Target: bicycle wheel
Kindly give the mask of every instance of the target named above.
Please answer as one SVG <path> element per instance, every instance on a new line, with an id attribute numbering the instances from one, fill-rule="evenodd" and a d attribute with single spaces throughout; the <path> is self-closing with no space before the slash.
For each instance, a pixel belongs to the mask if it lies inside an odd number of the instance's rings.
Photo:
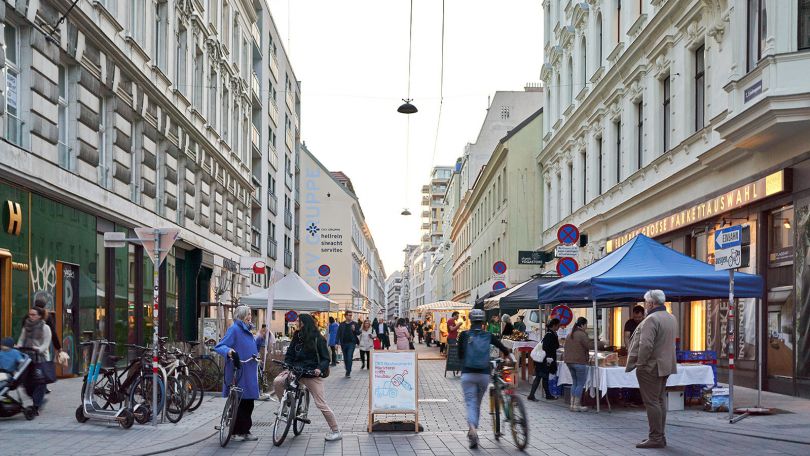
<path id="1" fill-rule="evenodd" d="M 280 446 L 286 438 L 293 420 L 292 416 L 297 407 L 295 396 L 292 392 L 285 392 L 285 396 L 283 398 L 276 416 L 273 428 L 273 442 L 275 446 Z"/>
<path id="2" fill-rule="evenodd" d="M 166 394 L 166 407 L 165 409 L 166 417 L 170 422 L 175 423 L 179 422 L 183 415 L 186 404 L 186 395 L 185 384 L 179 377 L 170 377 L 167 379 Z"/>
<path id="3" fill-rule="evenodd" d="M 190 386 L 188 390 L 193 393 L 193 397 L 187 399 L 187 405 L 186 411 L 192 412 L 198 409 L 203 401 L 204 393 L 202 386 L 202 382 L 197 374 L 192 372 L 188 372 L 187 379 Z"/>
<path id="4" fill-rule="evenodd" d="M 528 424 L 526 412 L 523 403 L 519 397 L 514 394 L 510 394 L 509 402 L 510 406 L 509 421 L 513 440 L 517 448 L 521 451 L 525 449 L 528 443 Z"/>
<path id="5" fill-rule="evenodd" d="M 301 434 L 308 418 L 308 411 L 310 400 L 310 394 L 308 389 L 303 396 L 299 399 L 297 407 L 293 424 L 293 431 L 296 436 Z"/>
<path id="6" fill-rule="evenodd" d="M 500 430 L 500 393 L 495 390 L 493 387 L 490 391 L 490 399 L 492 420 L 494 437 L 498 441 L 501 435 Z"/>
<path id="7" fill-rule="evenodd" d="M 152 413 L 160 413 L 163 406 L 165 391 L 165 385 L 162 378 L 157 377 L 157 407 L 153 406 L 152 399 L 153 382 L 151 373 L 146 375 L 139 375 L 131 385 L 129 395 L 128 408 L 133 411 L 136 421 L 140 424 L 147 424 L 152 418 Z"/>
<path id="8" fill-rule="evenodd" d="M 239 396 L 235 391 L 231 390 L 228 397 L 222 413 L 219 431 L 219 438 L 220 446 L 224 448 L 228 443 L 232 435 L 235 424 L 236 415 L 240 400 Z"/>
<path id="9" fill-rule="evenodd" d="M 194 370 L 202 380 L 204 391 L 219 391 L 222 386 L 222 372 L 219 366 L 213 358 L 209 355 L 203 355 L 194 359 L 194 363 L 188 366 Z"/>

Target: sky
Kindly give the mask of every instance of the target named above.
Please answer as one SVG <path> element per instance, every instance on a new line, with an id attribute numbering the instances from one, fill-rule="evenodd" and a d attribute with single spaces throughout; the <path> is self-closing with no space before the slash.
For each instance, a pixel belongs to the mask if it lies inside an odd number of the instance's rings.
<path id="1" fill-rule="evenodd" d="M 540 0 L 444 0 L 445 28 L 443 101 L 439 120 L 442 36 L 442 0 L 413 0 L 413 37 L 410 96 L 420 112 L 409 116 L 395 112 L 408 91 L 409 0 L 269 0 L 270 8 L 297 78 L 301 83 L 301 137 L 309 149 L 330 171 L 342 171 L 351 179 L 387 274 L 403 268 L 405 245 L 420 243 L 421 185 L 428 183 L 432 166 L 453 165 L 467 143 L 474 142 L 485 115 L 489 97 L 497 90 L 521 90 L 527 82 L 538 82 L 542 60 L 542 8 Z M 414 214 L 409 217 L 399 215 L 405 206 Z"/>

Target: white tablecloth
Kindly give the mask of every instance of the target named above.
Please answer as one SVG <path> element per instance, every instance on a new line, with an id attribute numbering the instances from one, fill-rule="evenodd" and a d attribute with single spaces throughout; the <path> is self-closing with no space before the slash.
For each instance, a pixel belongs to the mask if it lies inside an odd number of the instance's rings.
<path id="1" fill-rule="evenodd" d="M 676 374 L 670 375 L 667 381 L 667 387 L 693 385 L 714 385 L 714 378 L 711 366 L 705 365 L 690 365 L 678 364 Z M 627 373 L 624 367 L 599 367 L 599 382 L 601 395 L 606 396 L 608 388 L 639 388 L 635 371 Z M 573 384 L 570 371 L 564 362 L 558 362 L 558 385 Z M 593 366 L 589 366 L 588 377 L 585 385 L 585 389 L 594 388 L 593 379 Z"/>
<path id="2" fill-rule="evenodd" d="M 505 346 L 509 349 L 514 352 L 521 348 L 533 348 L 539 343 L 536 341 L 531 341 L 533 340 L 525 341 L 512 341 L 508 339 L 501 340 Z"/>

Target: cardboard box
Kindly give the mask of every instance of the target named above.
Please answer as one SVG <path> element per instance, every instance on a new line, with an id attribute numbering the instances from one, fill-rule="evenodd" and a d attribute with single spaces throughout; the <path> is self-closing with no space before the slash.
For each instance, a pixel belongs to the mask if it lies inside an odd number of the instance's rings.
<path id="1" fill-rule="evenodd" d="M 684 391 L 680 390 L 681 391 L 667 391 L 667 411 L 684 411 Z"/>

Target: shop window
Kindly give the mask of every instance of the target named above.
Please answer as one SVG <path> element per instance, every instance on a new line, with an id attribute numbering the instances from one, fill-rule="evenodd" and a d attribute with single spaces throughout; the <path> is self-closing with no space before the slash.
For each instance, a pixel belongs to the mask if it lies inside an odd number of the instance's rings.
<path id="1" fill-rule="evenodd" d="M 19 94 L 19 77 L 20 73 L 19 64 L 19 52 L 18 29 L 10 24 L 6 23 L 4 29 L 6 60 L 6 107 L 5 111 L 6 115 L 6 126 L 4 134 L 7 140 L 19 146 L 21 145 L 22 133 L 22 121 L 20 117 Z"/>
<path id="2" fill-rule="evenodd" d="M 792 206 L 772 212 L 770 219 L 769 242 L 769 264 L 772 266 L 779 266 L 793 264 L 793 252 L 794 250 L 793 237 L 794 210 Z"/>

